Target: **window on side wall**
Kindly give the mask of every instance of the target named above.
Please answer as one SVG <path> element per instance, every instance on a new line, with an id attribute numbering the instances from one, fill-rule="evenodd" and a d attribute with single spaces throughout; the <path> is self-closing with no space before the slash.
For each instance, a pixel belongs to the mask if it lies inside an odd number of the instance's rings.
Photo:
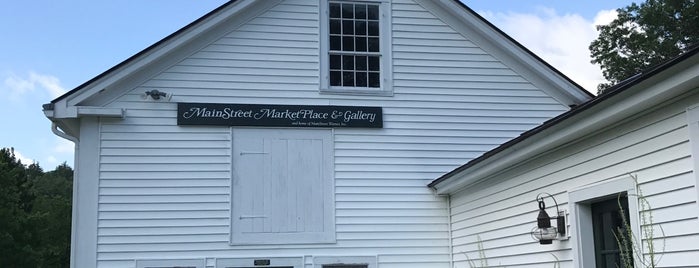
<path id="1" fill-rule="evenodd" d="M 573 253 L 574 267 L 584 268 L 589 267 L 601 268 L 622 266 L 619 262 L 620 251 L 615 236 L 619 228 L 627 230 L 621 219 L 620 212 L 622 208 L 633 234 L 639 234 L 640 230 L 635 181 L 630 176 L 601 182 L 569 191 L 569 197 Z"/>
<path id="2" fill-rule="evenodd" d="M 333 93 L 391 95 L 391 70 L 389 59 L 390 38 L 388 28 L 390 16 L 387 16 L 389 7 L 388 1 L 333 1 L 321 0 L 321 71 L 321 91 Z"/>
<path id="3" fill-rule="evenodd" d="M 629 219 L 628 206 L 628 199 L 624 193 L 621 193 L 604 200 L 594 202 L 590 204 L 592 220 L 595 260 L 596 268 L 613 268 L 622 267 L 621 255 L 621 251 L 617 241 L 617 238 L 620 233 L 627 234 L 628 229 L 621 216 L 623 212 L 625 219 Z M 626 248 L 627 252 L 633 248 Z M 625 239 L 630 239 L 627 235 Z"/>

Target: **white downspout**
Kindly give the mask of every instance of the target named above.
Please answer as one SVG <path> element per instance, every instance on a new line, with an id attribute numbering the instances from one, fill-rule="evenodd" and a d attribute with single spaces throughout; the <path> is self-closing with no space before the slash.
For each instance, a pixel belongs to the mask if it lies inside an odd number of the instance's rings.
<path id="1" fill-rule="evenodd" d="M 78 184 L 76 180 L 76 176 L 78 172 L 78 163 L 77 159 L 78 155 L 79 142 L 78 138 L 70 135 L 58 129 L 56 123 L 52 122 L 51 129 L 54 134 L 60 137 L 73 142 L 75 151 L 74 155 L 73 180 L 71 223 L 71 230 L 70 267 L 75 268 L 75 248 L 76 232 L 77 206 L 77 202 Z"/>
<path id="2" fill-rule="evenodd" d="M 55 124 L 57 123 L 52 122 L 51 129 L 54 134 L 60 137 L 68 140 L 74 142 L 74 143 L 77 148 L 78 144 L 78 138 L 71 136 L 60 130 L 59 130 L 57 125 Z"/>
<path id="3" fill-rule="evenodd" d="M 449 247 L 448 245 L 449 251 L 449 267 L 454 268 L 454 260 L 453 245 L 452 224 L 452 216 L 451 199 L 451 195 L 447 195 L 447 202 L 448 224 L 448 235 Z"/>

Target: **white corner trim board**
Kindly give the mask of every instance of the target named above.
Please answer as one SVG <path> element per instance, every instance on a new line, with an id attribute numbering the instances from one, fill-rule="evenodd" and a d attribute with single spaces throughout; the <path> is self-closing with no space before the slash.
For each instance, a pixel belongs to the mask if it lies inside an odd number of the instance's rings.
<path id="1" fill-rule="evenodd" d="M 695 188 L 697 192 L 697 198 L 696 203 L 699 207 L 699 141 L 699 105 L 696 105 L 687 109 L 688 130 L 689 138 L 691 146 L 691 154 L 693 166 L 693 172 L 695 180 Z"/>

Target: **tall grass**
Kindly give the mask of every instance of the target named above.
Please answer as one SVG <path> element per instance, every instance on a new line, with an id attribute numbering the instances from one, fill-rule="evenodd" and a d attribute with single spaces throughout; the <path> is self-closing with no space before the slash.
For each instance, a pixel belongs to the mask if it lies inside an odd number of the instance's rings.
<path id="1" fill-rule="evenodd" d="M 652 208 L 639 187 L 637 175 L 630 174 L 635 183 L 636 193 L 634 196 L 637 197 L 639 208 L 640 218 L 641 236 L 642 240 L 637 239 L 637 237 L 634 233 L 621 203 L 621 194 L 617 199 L 620 210 L 621 219 L 624 227 L 618 228 L 614 234 L 620 251 L 621 265 L 622 268 L 630 268 L 634 267 L 639 268 L 643 267 L 648 268 L 656 268 L 663 256 L 656 251 L 656 243 L 658 239 L 656 236 L 654 227 L 657 225 L 662 233 L 662 237 L 664 237 L 664 230 L 660 224 L 655 224 L 652 213 Z M 665 248 L 665 240 L 662 239 L 662 247 L 660 252 L 664 252 Z"/>

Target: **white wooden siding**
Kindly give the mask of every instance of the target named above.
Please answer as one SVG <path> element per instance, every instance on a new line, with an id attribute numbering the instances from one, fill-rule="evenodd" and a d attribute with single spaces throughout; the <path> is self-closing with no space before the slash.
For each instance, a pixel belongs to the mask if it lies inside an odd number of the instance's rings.
<path id="1" fill-rule="evenodd" d="M 608 130 L 566 147 L 535 161 L 528 163 L 489 182 L 456 194 L 452 198 L 452 219 L 454 246 L 453 252 L 457 265 L 466 266 L 467 256 L 472 259 L 478 259 L 477 241 L 480 237 L 488 263 L 512 267 L 552 267 L 555 257 L 562 261 L 562 267 L 572 267 L 572 241 L 554 241 L 554 245 L 540 245 L 528 234 L 536 224 L 537 205 L 534 199 L 539 192 L 552 193 L 563 210 L 569 208 L 567 191 L 586 185 L 631 174 L 638 177 L 640 189 L 651 205 L 654 222 L 662 224 L 666 234 L 655 231 L 657 237 L 666 239 L 664 252 L 659 246 L 659 254 L 664 254 L 660 267 L 689 267 L 699 266 L 696 256 L 699 256 L 699 214 L 696 209 L 695 183 L 690 154 L 684 109 L 699 100 L 698 94 L 642 117 L 634 119 L 621 125 L 611 126 Z M 547 202 L 549 209 L 554 205 Z"/>
<path id="2" fill-rule="evenodd" d="M 127 109 L 124 121 L 101 121 L 100 196 L 98 226 L 98 263 L 100 267 L 133 267 L 133 259 L 172 258 L 347 255 L 354 256 L 377 255 L 379 267 L 449 267 L 448 215 L 445 198 L 434 196 L 425 185 L 432 180 L 567 109 L 506 66 L 411 0 L 392 1 L 394 97 L 319 94 L 318 1 L 288 0 L 255 18 L 135 88 L 108 105 Z M 336 129 L 333 137 L 337 244 L 234 246 L 229 245 L 231 176 L 231 136 L 228 127 L 176 126 L 176 102 L 382 106 L 384 113 L 384 129 Z M 170 103 L 142 100 L 143 92 L 155 89 L 174 94 Z"/>

